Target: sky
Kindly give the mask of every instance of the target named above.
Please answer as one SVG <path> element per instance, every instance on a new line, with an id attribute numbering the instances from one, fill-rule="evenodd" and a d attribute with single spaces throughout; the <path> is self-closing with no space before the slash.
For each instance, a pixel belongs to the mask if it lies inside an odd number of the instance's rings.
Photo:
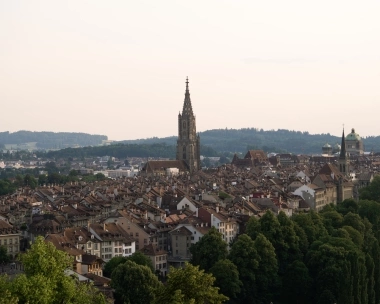
<path id="1" fill-rule="evenodd" d="M 380 103 L 380 1 L 354 1 L 326 0 L 316 1 L 194 0 L 190 1 L 168 0 L 59 1 L 55 0 L 38 1 L 0 0 L 0 131 L 14 132 L 20 130 L 64 132 L 81 132 L 106 135 L 112 140 L 123 140 L 177 135 L 178 113 L 182 111 L 185 89 L 185 80 L 188 75 L 192 104 L 196 119 L 198 132 L 223 128 L 257 128 L 267 130 L 285 129 L 308 132 L 312 134 L 327 133 L 340 136 L 344 125 L 347 134 L 353 128 L 363 137 L 380 135 L 379 113 Z"/>

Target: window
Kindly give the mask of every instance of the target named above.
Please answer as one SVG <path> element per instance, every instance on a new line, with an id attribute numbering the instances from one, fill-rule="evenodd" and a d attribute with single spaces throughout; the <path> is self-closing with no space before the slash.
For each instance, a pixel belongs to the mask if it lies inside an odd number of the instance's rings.
<path id="1" fill-rule="evenodd" d="M 98 244 L 96 242 L 94 245 L 94 249 L 97 250 L 98 250 Z"/>
<path id="2" fill-rule="evenodd" d="M 139 235 L 138 231 L 137 233 L 136 231 L 135 236 L 138 237 Z"/>

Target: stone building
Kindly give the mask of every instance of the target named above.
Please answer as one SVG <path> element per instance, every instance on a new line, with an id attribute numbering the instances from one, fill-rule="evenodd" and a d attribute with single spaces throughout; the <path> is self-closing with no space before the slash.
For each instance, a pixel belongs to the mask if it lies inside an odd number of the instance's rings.
<path id="1" fill-rule="evenodd" d="M 13 258 L 17 257 L 16 256 L 20 251 L 20 241 L 21 235 L 20 231 L 15 228 L 7 222 L 3 220 L 0 219 L 0 246 L 4 246 L 7 250 L 7 254 L 9 254 Z"/>
<path id="2" fill-rule="evenodd" d="M 179 113 L 178 118 L 178 135 L 176 157 L 177 160 L 184 161 L 188 165 L 190 173 L 198 171 L 201 167 L 200 160 L 200 138 L 196 131 L 196 120 L 193 111 L 190 97 L 189 88 L 188 83 L 189 85 L 188 77 L 186 80 L 186 87 L 185 96 L 182 113 Z"/>
<path id="3" fill-rule="evenodd" d="M 164 175 L 169 176 L 176 172 L 176 174 L 187 172 L 193 173 L 201 169 L 200 152 L 200 138 L 196 131 L 196 119 L 192 107 L 189 90 L 189 82 L 187 77 L 186 82 L 186 87 L 185 96 L 182 113 L 179 113 L 178 118 L 178 135 L 176 151 L 176 160 L 164 160 L 148 161 L 143 167 L 140 174 L 146 176 L 151 176 Z"/>
<path id="4" fill-rule="evenodd" d="M 353 155 L 361 155 L 364 153 L 364 149 L 363 142 L 359 134 L 355 133 L 355 129 L 353 128 L 352 127 L 351 133 L 348 134 L 345 139 L 346 141 L 346 150 L 348 154 Z"/>

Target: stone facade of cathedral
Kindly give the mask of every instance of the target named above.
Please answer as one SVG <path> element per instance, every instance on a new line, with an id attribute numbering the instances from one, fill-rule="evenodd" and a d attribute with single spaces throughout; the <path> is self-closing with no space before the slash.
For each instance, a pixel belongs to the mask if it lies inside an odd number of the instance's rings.
<path id="1" fill-rule="evenodd" d="M 200 140 L 199 136 L 196 132 L 196 119 L 192 107 L 190 96 L 188 79 L 186 79 L 186 86 L 185 97 L 182 112 L 178 116 L 178 135 L 177 144 L 176 159 L 180 161 L 184 161 L 187 165 L 191 174 L 201 169 L 200 154 Z"/>

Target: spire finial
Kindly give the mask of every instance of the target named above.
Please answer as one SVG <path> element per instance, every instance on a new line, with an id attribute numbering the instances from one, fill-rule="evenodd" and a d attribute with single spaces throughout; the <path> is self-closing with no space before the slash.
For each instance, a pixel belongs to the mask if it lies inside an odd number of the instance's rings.
<path id="1" fill-rule="evenodd" d="M 188 83 L 189 85 L 188 77 L 187 75 L 186 80 L 186 88 L 187 92 L 189 90 Z"/>

